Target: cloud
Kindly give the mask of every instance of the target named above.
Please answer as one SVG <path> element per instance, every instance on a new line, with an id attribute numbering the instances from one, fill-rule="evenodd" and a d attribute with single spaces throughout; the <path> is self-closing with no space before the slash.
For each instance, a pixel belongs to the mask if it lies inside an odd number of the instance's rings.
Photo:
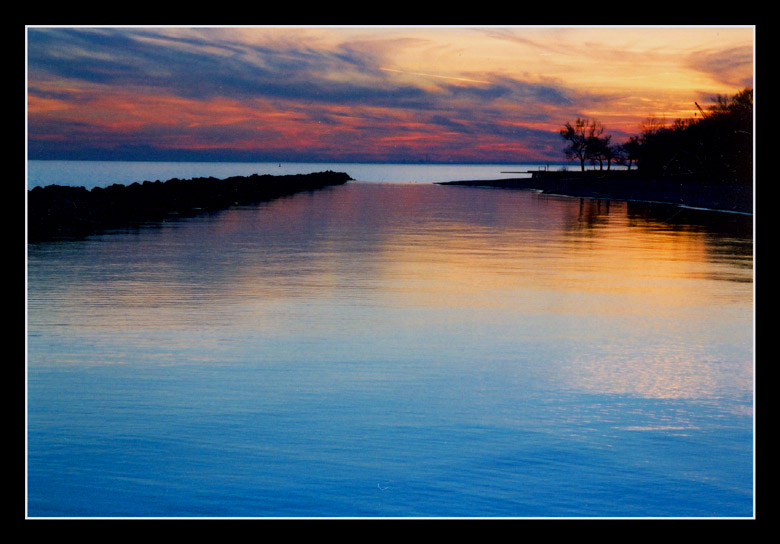
<path id="1" fill-rule="evenodd" d="M 572 92 L 562 86 L 556 86 L 552 84 L 534 83 L 501 75 L 494 74 L 481 76 L 492 81 L 488 84 L 468 86 L 448 85 L 447 89 L 454 97 L 467 96 L 484 102 L 488 102 L 500 99 L 509 100 L 517 104 L 538 104 L 569 105 L 573 103 Z"/>
<path id="2" fill-rule="evenodd" d="M 57 29 L 30 29 L 28 63 L 33 85 L 30 90 L 34 93 L 54 92 L 34 83 L 51 75 L 75 82 L 123 88 L 142 89 L 184 97 L 202 99 L 221 97 L 240 99 L 264 98 L 330 104 L 352 104 L 421 109 L 431 109 L 449 98 L 471 98 L 486 103 L 502 98 L 523 102 L 565 103 L 570 101 L 565 92 L 553 86 L 527 83 L 498 74 L 478 84 L 441 84 L 436 89 L 391 77 L 384 66 L 389 48 L 398 45 L 398 40 L 344 42 L 331 49 L 319 49 L 298 41 L 262 44 L 240 43 L 227 40 L 225 30 L 211 34 L 204 29 L 197 34 L 172 34 L 150 29 Z"/>
<path id="3" fill-rule="evenodd" d="M 383 105 L 394 103 L 406 106 L 426 107 L 425 94 L 421 89 L 411 86 L 395 86 L 382 79 L 366 77 L 379 72 L 374 54 L 348 44 L 333 50 L 318 50 L 301 43 L 287 43 L 280 45 L 236 44 L 222 39 L 210 40 L 208 35 L 177 36 L 148 30 L 112 29 L 31 29 L 29 36 L 28 66 L 33 79 L 54 76 L 77 82 L 143 89 L 151 89 L 184 97 L 205 99 L 218 96 L 245 99 L 262 97 L 332 103 L 356 102 Z M 225 33 L 220 32 L 213 35 L 218 38 Z"/>
<path id="4" fill-rule="evenodd" d="M 488 157 L 491 147 L 504 157 L 521 150 L 553 149 L 560 124 L 580 116 L 605 115 L 627 127 L 632 115 L 642 118 L 666 106 L 667 98 L 656 93 L 653 103 L 644 90 L 628 86 L 637 72 L 626 72 L 631 59 L 669 59 L 659 51 L 651 56 L 612 50 L 604 43 L 594 48 L 602 64 L 590 64 L 573 44 L 582 31 L 480 31 L 392 29 L 154 28 L 29 28 L 28 33 L 28 146 L 32 156 L 43 148 L 53 154 L 58 146 L 76 154 L 80 148 L 107 153 L 149 149 L 176 151 L 187 156 L 197 152 L 235 156 L 293 155 L 297 151 L 301 156 L 400 157 L 403 152 L 425 157 L 424 149 L 435 150 L 442 159 L 448 149 L 464 156 L 472 149 L 476 157 Z M 749 47 L 718 52 L 713 48 L 697 47 L 696 69 L 724 82 L 743 78 Z M 575 71 L 597 77 L 595 84 L 583 85 L 568 75 Z M 601 81 L 619 81 L 620 87 L 605 86 Z M 731 55 L 735 63 L 721 60 L 724 53 Z M 652 103 L 654 110 L 637 110 Z M 576 61 L 567 72 L 565 62 Z"/>
<path id="5" fill-rule="evenodd" d="M 722 50 L 707 50 L 694 52 L 686 58 L 687 63 L 690 68 L 708 75 L 715 81 L 733 87 L 735 92 L 745 88 L 752 88 L 753 84 L 752 70 L 753 66 L 753 49 L 750 45 Z"/>

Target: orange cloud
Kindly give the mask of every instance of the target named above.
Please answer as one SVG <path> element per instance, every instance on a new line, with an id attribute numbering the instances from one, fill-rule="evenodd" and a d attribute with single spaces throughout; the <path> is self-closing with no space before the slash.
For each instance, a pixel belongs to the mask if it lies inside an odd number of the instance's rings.
<path id="1" fill-rule="evenodd" d="M 635 133 L 647 117 L 690 117 L 695 101 L 706 102 L 717 94 L 735 94 L 734 83 L 752 83 L 752 28 L 414 28 L 322 28 L 276 29 L 36 29 L 28 34 L 28 114 L 31 148 L 67 135 L 72 149 L 126 145 L 173 149 L 287 150 L 287 155 L 309 150 L 337 159 L 342 156 L 400 157 L 400 150 L 415 154 L 414 159 L 434 154 L 445 161 L 448 145 L 452 157 L 477 160 L 506 159 L 511 152 L 528 153 L 514 160 L 560 160 L 563 156 L 552 146 L 561 125 L 581 115 L 595 118 L 620 137 Z"/>

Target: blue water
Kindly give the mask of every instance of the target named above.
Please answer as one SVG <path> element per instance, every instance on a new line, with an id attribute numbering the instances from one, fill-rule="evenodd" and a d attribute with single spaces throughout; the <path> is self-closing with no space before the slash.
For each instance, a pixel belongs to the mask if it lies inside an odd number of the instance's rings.
<path id="1" fill-rule="evenodd" d="M 521 177 L 527 174 L 516 174 L 541 169 L 560 169 L 566 166 L 537 164 L 493 165 L 432 164 L 428 165 L 409 164 L 333 163 L 242 163 L 220 162 L 155 162 L 103 161 L 38 161 L 27 161 L 28 188 L 53 184 L 73 186 L 83 186 L 89 189 L 98 186 L 104 187 L 115 183 L 128 184 L 136 182 L 213 176 L 219 178 L 257 174 L 285 175 L 290 174 L 302 174 L 329 170 L 349 173 L 356 181 L 406 183 L 430 183 L 434 182 L 476 179 L 496 179 L 508 177 Z"/>
<path id="2" fill-rule="evenodd" d="M 186 219 L 113 231 L 74 241 L 33 244 L 27 248 L 27 516 L 34 517 L 749 517 L 753 515 L 753 262 L 751 221 L 741 216 L 625 203 L 552 197 L 529 192 L 366 181 Z"/>

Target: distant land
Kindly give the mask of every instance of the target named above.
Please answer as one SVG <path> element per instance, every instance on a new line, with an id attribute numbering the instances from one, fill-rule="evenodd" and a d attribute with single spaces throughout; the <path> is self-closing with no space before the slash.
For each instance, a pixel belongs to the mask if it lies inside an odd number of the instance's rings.
<path id="1" fill-rule="evenodd" d="M 612 171 L 589 170 L 584 172 L 576 171 L 531 171 L 531 178 L 509 178 L 490 180 L 472 180 L 439 182 L 440 185 L 536 190 L 546 194 L 601 199 L 660 203 L 725 212 L 753 214 L 753 186 L 740 184 L 708 183 L 704 180 L 685 175 L 669 176 L 659 180 L 644 175 L 638 171 L 616 170 Z"/>
<path id="2" fill-rule="evenodd" d="M 329 171 L 309 174 L 236 176 L 222 179 L 211 177 L 183 180 L 176 178 L 165 181 L 147 181 L 125 185 L 115 184 L 104 188 L 98 187 L 91 189 L 54 185 L 34 188 L 28 191 L 28 241 L 33 242 L 59 238 L 79 237 L 107 229 L 125 227 L 187 214 L 194 214 L 207 210 L 219 210 L 230 206 L 262 202 L 304 191 L 310 191 L 343 184 L 352 179 L 348 174 Z"/>

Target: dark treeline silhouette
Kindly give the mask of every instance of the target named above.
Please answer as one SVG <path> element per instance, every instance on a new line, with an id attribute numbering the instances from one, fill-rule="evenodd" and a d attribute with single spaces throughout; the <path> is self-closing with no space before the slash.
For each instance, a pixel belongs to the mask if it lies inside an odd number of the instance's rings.
<path id="1" fill-rule="evenodd" d="M 746 89 L 731 97 L 716 96 L 714 104 L 705 110 L 694 102 L 699 112 L 693 119 L 678 119 L 668 127 L 664 122 L 650 118 L 641 128 L 641 133 L 622 144 L 613 145 L 610 135 L 603 136 L 604 128 L 597 120 L 577 119 L 574 124 L 566 123 L 559 133 L 568 144 L 563 153 L 571 160 L 579 160 L 582 172 L 586 163 L 599 164 L 599 170 L 610 169 L 611 163 L 626 165 L 629 171 L 634 164 L 645 178 L 658 178 L 673 177 L 697 183 L 744 185 L 752 184 L 753 168 L 753 89 Z"/>
<path id="2" fill-rule="evenodd" d="M 705 110 L 696 104 L 699 112 L 693 119 L 676 121 L 670 126 L 651 118 L 643 125 L 641 133 L 620 144 L 613 144 L 611 135 L 605 135 L 605 128 L 596 120 L 578 118 L 574 123 L 566 123 L 559 133 L 566 142 L 564 152 L 568 159 L 579 161 L 580 172 L 542 170 L 529 172 L 530 177 L 483 180 L 463 180 L 440 183 L 446 185 L 538 190 L 543 193 L 597 199 L 650 202 L 744 214 L 753 214 L 753 90 L 746 89 L 730 98 L 718 97 L 715 104 Z M 624 165 L 626 169 L 611 169 L 612 163 Z M 598 165 L 598 169 L 586 169 L 586 164 Z"/>
<path id="3" fill-rule="evenodd" d="M 697 105 L 700 115 L 688 120 L 677 120 L 669 127 L 652 122 L 644 126 L 635 152 L 637 163 L 641 170 L 651 175 L 694 175 L 713 182 L 740 184 L 752 183 L 753 163 L 753 89 L 745 89 L 731 98 L 717 97 L 715 104 L 706 110 Z"/>
<path id="4" fill-rule="evenodd" d="M 54 185 L 34 188 L 28 191 L 28 241 L 32 242 L 61 237 L 81 236 L 108 228 L 117 228 L 149 221 L 158 221 L 175 214 L 196 213 L 201 210 L 218 210 L 234 205 L 260 202 L 299 192 L 343 184 L 352 179 L 347 174 L 327 171 L 318 173 L 280 176 L 254 174 L 247 177 L 239 176 L 222 179 L 212 177 L 183 180 L 176 178 L 166 181 L 135 183 L 128 185 L 115 184 L 104 188 L 98 187 L 91 189 Z"/>

